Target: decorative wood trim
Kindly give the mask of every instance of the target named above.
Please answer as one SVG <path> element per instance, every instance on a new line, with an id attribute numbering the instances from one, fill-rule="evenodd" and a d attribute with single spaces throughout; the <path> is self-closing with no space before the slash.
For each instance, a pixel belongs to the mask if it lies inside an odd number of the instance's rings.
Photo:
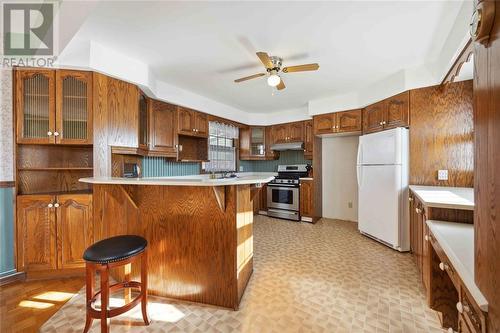
<path id="1" fill-rule="evenodd" d="M 471 56 L 473 55 L 473 44 L 471 38 L 469 40 L 451 67 L 443 80 L 442 79 L 441 85 L 445 85 L 450 83 L 454 81 L 454 80 L 459 74 L 463 65 L 471 60 Z"/>
<path id="2" fill-rule="evenodd" d="M 16 182 L 14 181 L 0 181 L 0 188 L 14 188 L 16 186 Z"/>
<path id="3" fill-rule="evenodd" d="M 218 205 L 222 212 L 225 212 L 226 208 L 226 186 L 213 186 L 212 188 L 216 198 Z"/>
<path id="4" fill-rule="evenodd" d="M 24 281 L 26 278 L 26 273 L 24 272 L 17 272 L 10 275 L 3 277 L 0 278 L 0 286 L 2 286 L 19 281 Z"/>

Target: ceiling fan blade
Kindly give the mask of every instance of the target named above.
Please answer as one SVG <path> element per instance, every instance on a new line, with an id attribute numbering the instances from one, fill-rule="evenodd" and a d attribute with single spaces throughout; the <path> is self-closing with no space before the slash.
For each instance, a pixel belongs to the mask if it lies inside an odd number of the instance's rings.
<path id="1" fill-rule="evenodd" d="M 274 67 L 272 62 L 268 54 L 264 52 L 257 52 L 256 54 L 259 58 L 263 64 L 266 68 L 267 69 L 273 68 Z"/>
<path id="2" fill-rule="evenodd" d="M 303 71 L 312 71 L 317 70 L 319 69 L 319 65 L 316 63 L 312 63 L 314 64 L 307 64 L 295 66 L 284 67 L 282 70 L 284 73 L 298 72 Z"/>
<path id="3" fill-rule="evenodd" d="M 248 80 L 263 76 L 267 75 L 263 73 L 258 73 L 260 74 L 256 74 L 249 76 L 245 77 L 234 80 L 235 83 L 237 83 Z"/>
<path id="4" fill-rule="evenodd" d="M 286 87 L 284 83 L 283 79 L 281 79 L 279 84 L 276 86 L 277 90 L 282 90 L 286 88 Z"/>

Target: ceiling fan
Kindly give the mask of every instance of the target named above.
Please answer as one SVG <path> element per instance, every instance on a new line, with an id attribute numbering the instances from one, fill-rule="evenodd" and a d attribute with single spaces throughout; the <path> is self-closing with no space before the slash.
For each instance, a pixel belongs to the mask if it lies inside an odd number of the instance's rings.
<path id="1" fill-rule="evenodd" d="M 285 89 L 285 85 L 282 78 L 278 75 L 280 72 L 285 73 L 289 73 L 305 71 L 314 71 L 319 69 L 319 65 L 316 63 L 293 66 L 283 67 L 282 69 L 282 58 L 275 56 L 270 56 L 264 52 L 257 52 L 256 54 L 265 67 L 268 74 L 267 82 L 270 87 L 275 87 L 279 90 Z M 266 73 L 259 73 L 253 75 L 241 78 L 234 80 L 235 83 L 237 83 L 256 78 L 261 77 L 266 75 Z"/>

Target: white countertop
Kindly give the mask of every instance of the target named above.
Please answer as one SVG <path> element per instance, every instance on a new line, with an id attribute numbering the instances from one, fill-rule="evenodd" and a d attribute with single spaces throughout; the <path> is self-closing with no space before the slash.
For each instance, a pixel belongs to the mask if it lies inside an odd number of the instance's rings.
<path id="1" fill-rule="evenodd" d="M 475 301 L 483 311 L 488 312 L 488 305 L 487 301 L 477 286 L 474 281 L 474 226 L 470 224 L 428 220 L 426 222 L 434 236 L 455 269 L 468 290 L 471 294 Z"/>
<path id="2" fill-rule="evenodd" d="M 219 186 L 236 185 L 259 184 L 267 183 L 275 178 L 276 173 L 237 173 L 238 177 L 234 178 L 214 179 L 210 179 L 208 174 L 187 176 L 169 177 L 158 177 L 136 178 L 110 177 L 91 177 L 78 179 L 81 182 L 95 184 L 109 184 L 132 185 L 154 185 L 177 186 Z"/>
<path id="3" fill-rule="evenodd" d="M 469 210 L 474 210 L 474 188 L 454 187 L 424 186 L 416 185 L 410 185 L 409 188 L 418 197 L 422 204 L 429 207 Z"/>

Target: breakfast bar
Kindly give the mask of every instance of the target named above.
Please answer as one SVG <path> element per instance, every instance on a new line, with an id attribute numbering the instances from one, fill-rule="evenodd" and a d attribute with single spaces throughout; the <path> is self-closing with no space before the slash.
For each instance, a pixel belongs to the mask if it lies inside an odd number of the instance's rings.
<path id="1" fill-rule="evenodd" d="M 148 242 L 148 290 L 149 294 L 237 309 L 240 301 L 253 270 L 253 213 L 252 198 L 259 191 L 261 186 L 274 178 L 274 174 L 261 173 L 257 174 L 241 174 L 233 178 L 211 179 L 208 175 L 181 177 L 137 178 L 97 177 L 79 179 L 83 182 L 93 184 L 94 230 L 94 241 L 118 235 L 129 234 L 143 236 Z M 139 267 L 132 266 L 130 275 L 133 279 L 139 277 Z M 123 271 L 112 271 L 111 276 L 118 280 L 124 277 Z"/>

